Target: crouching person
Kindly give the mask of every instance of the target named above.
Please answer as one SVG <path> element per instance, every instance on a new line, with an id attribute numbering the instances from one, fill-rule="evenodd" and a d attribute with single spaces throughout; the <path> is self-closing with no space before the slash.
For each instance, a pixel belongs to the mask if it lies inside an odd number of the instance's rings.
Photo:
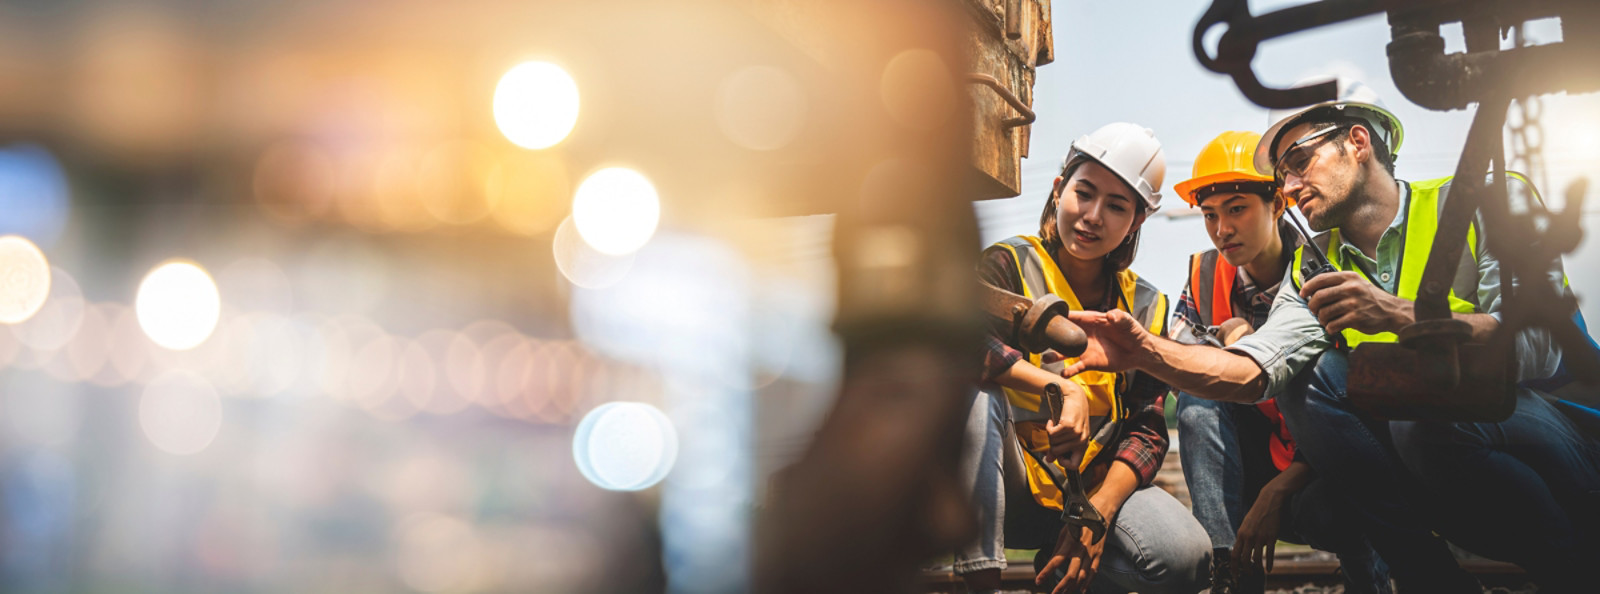
<path id="1" fill-rule="evenodd" d="M 1035 563 L 1038 584 L 1056 583 L 1053 592 L 1197 592 L 1205 587 L 1210 545 L 1203 529 L 1180 502 L 1151 484 L 1168 447 L 1163 407 L 1167 387 L 1147 374 L 1087 372 L 1063 379 L 1063 361 L 1047 361 L 1040 353 L 1024 353 L 991 337 L 984 389 L 975 396 L 968 425 L 966 475 L 972 479 L 983 532 L 979 540 L 957 554 L 955 568 L 974 593 L 998 589 L 1005 547 L 1041 549 Z M 1057 294 L 1075 310 L 1121 311 L 1160 333 L 1168 313 L 1166 297 L 1126 268 L 1134 258 L 1140 225 L 1158 205 L 1164 165 L 1158 140 L 1144 127 L 1121 123 L 1108 125 L 1074 143 L 1043 210 L 1039 236 L 1014 236 L 987 249 L 979 267 L 980 278 L 993 285 L 1029 297 Z M 1095 540 L 1089 530 L 1062 523 L 1063 496 L 1046 465 L 1079 469 L 1091 503 L 1111 524 L 1103 539 Z M 1059 419 L 1045 414 L 1040 397 L 1052 383 L 1065 392 Z"/>
<path id="2" fill-rule="evenodd" d="M 1211 593 L 1262 592 L 1277 540 L 1308 544 L 1339 556 L 1348 592 L 1390 592 L 1387 569 L 1366 541 L 1348 501 L 1323 482 L 1296 450 L 1293 438 L 1273 399 L 1253 404 L 1213 401 L 1182 392 L 1178 396 L 1178 423 L 1183 467 L 1195 515 L 1210 536 L 1212 546 Z M 1223 347 L 1265 323 L 1300 238 L 1284 216 L 1290 204 L 1271 177 L 1256 172 L 1252 157 L 1261 135 L 1249 131 L 1224 132 L 1204 147 L 1196 159 L 1192 178 L 1174 186 L 1181 199 L 1202 210 L 1206 230 L 1215 248 L 1191 256 L 1189 281 L 1176 307 L 1169 336 L 1178 342 Z"/>

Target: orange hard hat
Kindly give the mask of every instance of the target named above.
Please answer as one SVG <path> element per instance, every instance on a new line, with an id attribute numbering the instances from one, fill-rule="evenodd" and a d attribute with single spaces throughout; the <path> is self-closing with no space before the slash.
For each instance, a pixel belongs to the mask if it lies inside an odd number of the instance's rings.
<path id="1" fill-rule="evenodd" d="M 1272 177 L 1259 174 L 1254 164 L 1254 153 L 1262 135 L 1246 131 L 1228 131 L 1219 135 L 1202 148 L 1194 163 L 1192 178 L 1176 184 L 1174 188 L 1177 194 L 1191 206 L 1198 206 L 1196 195 L 1209 186 L 1227 183 L 1241 184 L 1236 191 L 1259 192 L 1264 189 L 1276 195 L 1277 189 Z M 1267 184 L 1263 188 L 1257 184 Z"/>

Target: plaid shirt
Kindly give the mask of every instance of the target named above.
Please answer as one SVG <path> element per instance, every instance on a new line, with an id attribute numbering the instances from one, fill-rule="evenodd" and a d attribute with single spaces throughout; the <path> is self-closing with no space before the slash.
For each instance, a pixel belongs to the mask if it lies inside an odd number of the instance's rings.
<path id="1" fill-rule="evenodd" d="M 1234 315 L 1248 320 L 1253 328 L 1258 328 L 1265 323 L 1280 285 L 1274 285 L 1264 290 L 1257 286 L 1244 269 L 1240 267 L 1237 279 L 1232 288 L 1231 301 Z M 1173 318 L 1168 333 L 1169 338 L 1185 344 L 1201 344 L 1202 340 L 1198 338 L 1197 332 L 1204 332 L 1206 327 L 1200 314 L 1197 301 L 1193 296 L 1193 287 L 1186 285 L 1174 309 Z"/>
<path id="2" fill-rule="evenodd" d="M 1248 320 L 1253 328 L 1260 328 L 1266 323 L 1281 283 L 1276 283 L 1266 288 L 1258 287 L 1254 279 L 1242 268 L 1238 268 L 1236 281 L 1232 288 L 1230 301 L 1234 316 Z M 1203 321 L 1191 286 L 1187 282 L 1174 310 L 1174 314 L 1168 330 L 1168 337 L 1176 341 L 1187 344 L 1203 344 L 1196 331 L 1204 332 L 1206 326 Z M 1303 242 L 1288 221 L 1280 220 L 1278 224 L 1278 232 L 1284 248 L 1283 259 L 1287 270 L 1293 253 Z M 1212 324 L 1219 324 L 1226 320 L 1213 320 Z"/>
<path id="3" fill-rule="evenodd" d="M 1114 444 L 1107 444 L 1107 448 L 1116 451 L 1113 457 L 1101 457 L 1086 470 L 1085 476 L 1103 476 L 1112 460 L 1121 460 L 1130 466 L 1139 478 L 1141 487 L 1152 483 L 1168 449 L 1167 427 L 1164 409 L 1168 386 L 1146 373 L 1131 372 L 1132 376 L 1130 389 L 1121 397 L 1132 413 L 1123 422 L 1123 430 Z M 981 260 L 977 271 L 981 279 L 997 287 L 1019 294 L 1023 293 L 1015 261 L 1006 250 L 987 250 Z M 1025 360 L 1027 354 L 1005 343 L 998 335 L 987 335 L 983 377 L 985 382 L 991 382 L 1019 361 Z"/>

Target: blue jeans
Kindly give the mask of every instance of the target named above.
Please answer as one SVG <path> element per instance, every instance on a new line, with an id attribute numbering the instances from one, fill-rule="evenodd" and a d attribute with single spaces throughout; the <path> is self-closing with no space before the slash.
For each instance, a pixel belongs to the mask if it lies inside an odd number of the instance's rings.
<path id="1" fill-rule="evenodd" d="M 1390 427 L 1401 459 L 1438 505 L 1430 510 L 1441 534 L 1474 553 L 1515 563 L 1529 571 L 1546 591 L 1593 591 L 1593 564 L 1600 560 L 1600 463 L 1600 441 L 1578 427 L 1535 390 L 1519 389 L 1515 411 L 1508 420 L 1498 423 L 1390 422 Z"/>
<path id="2" fill-rule="evenodd" d="M 1295 377 L 1285 392 L 1275 398 L 1302 455 L 1332 488 L 1352 504 L 1357 516 L 1356 525 L 1366 532 L 1367 539 L 1390 567 L 1392 575 L 1402 587 L 1424 591 L 1481 592 L 1475 581 L 1460 568 L 1444 541 L 1433 536 L 1430 524 L 1419 511 L 1426 508 L 1419 486 L 1396 454 L 1388 425 L 1356 409 L 1347 398 L 1348 361 L 1343 351 L 1329 350 Z"/>
<path id="3" fill-rule="evenodd" d="M 1323 477 L 1342 486 L 1363 514 L 1371 543 L 1390 564 L 1396 580 L 1442 590 L 1439 584 L 1466 589 L 1461 570 L 1441 544 L 1428 533 L 1435 527 L 1469 550 L 1522 565 L 1548 591 L 1581 590 L 1585 576 L 1577 575 L 1597 558 L 1593 534 L 1577 523 L 1592 522 L 1600 480 L 1600 448 L 1534 392 L 1520 390 L 1513 418 L 1501 423 L 1381 422 L 1352 407 L 1346 395 L 1348 359 L 1342 351 L 1327 351 L 1277 399 L 1304 455 Z"/>
<path id="4" fill-rule="evenodd" d="M 969 411 L 962 471 L 969 484 L 979 519 L 980 537 L 956 553 L 955 572 L 962 573 L 1005 567 L 1004 547 L 1030 549 L 1051 548 L 1062 526 L 1058 512 L 1036 504 L 1027 488 L 1007 490 L 1004 472 L 1005 449 L 1019 447 L 1013 434 L 1010 407 L 1003 393 L 985 391 L 974 394 Z M 1146 487 L 1135 491 L 1122 508 L 1108 534 L 1099 572 L 1090 587 L 1091 592 L 1192 593 L 1207 587 L 1210 547 L 1204 530 L 1182 504 L 1161 489 Z"/>
<path id="5" fill-rule="evenodd" d="M 1254 406 L 1207 400 L 1187 394 L 1178 395 L 1179 449 L 1196 519 L 1205 527 L 1214 549 L 1232 548 L 1242 522 L 1264 485 L 1279 474 L 1266 445 L 1273 426 Z M 1338 555 L 1342 566 L 1348 592 L 1389 592 L 1388 569 L 1366 540 L 1349 502 L 1328 482 L 1318 477 L 1288 500 L 1278 539 L 1312 546 Z"/>

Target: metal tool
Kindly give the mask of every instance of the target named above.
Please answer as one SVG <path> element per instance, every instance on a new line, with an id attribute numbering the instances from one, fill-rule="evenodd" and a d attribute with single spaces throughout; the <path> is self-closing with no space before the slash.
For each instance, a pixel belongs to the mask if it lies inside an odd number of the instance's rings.
<path id="1" fill-rule="evenodd" d="M 1312 259 L 1300 262 L 1301 284 L 1309 281 L 1319 274 L 1336 271 L 1324 252 L 1317 247 L 1310 232 L 1301 220 L 1304 216 L 1297 206 L 1287 208 L 1286 216 L 1296 231 L 1301 237 L 1306 251 L 1314 255 Z"/>
<path id="2" fill-rule="evenodd" d="M 1071 464 L 1059 465 L 1046 463 L 1042 460 L 1037 460 L 1047 471 L 1063 495 L 1063 511 L 1061 517 L 1064 524 L 1088 528 L 1093 535 L 1092 543 L 1098 543 L 1104 536 L 1107 529 L 1107 520 L 1091 503 L 1082 484 L 1082 478 L 1077 468 Z M 1047 385 L 1042 400 L 1050 419 L 1059 421 L 1061 411 L 1064 405 L 1064 395 L 1060 386 L 1053 383 Z"/>

